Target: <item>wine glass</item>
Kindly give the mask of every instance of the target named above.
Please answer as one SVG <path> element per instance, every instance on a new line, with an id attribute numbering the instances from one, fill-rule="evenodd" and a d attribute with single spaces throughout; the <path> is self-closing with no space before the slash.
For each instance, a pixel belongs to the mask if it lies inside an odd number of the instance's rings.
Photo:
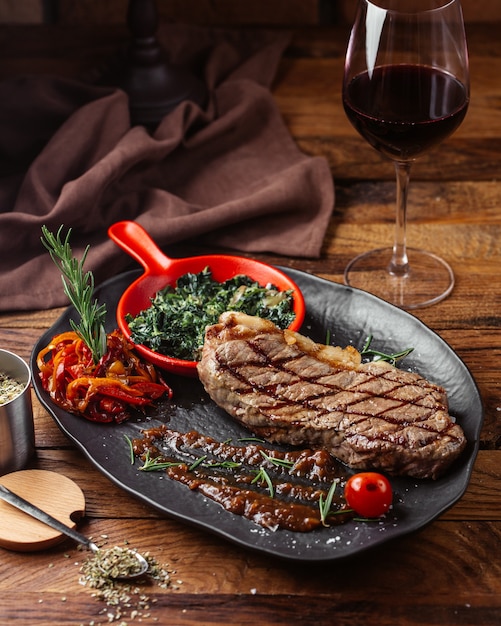
<path id="1" fill-rule="evenodd" d="M 454 275 L 449 265 L 434 253 L 406 247 L 407 199 L 411 164 L 422 153 L 438 144 L 455 131 L 465 117 L 469 101 L 469 81 L 468 54 L 460 0 L 360 0 L 347 51 L 343 84 L 343 105 L 348 118 L 357 131 L 379 152 L 393 161 L 396 173 L 397 191 L 395 233 L 393 247 L 383 248 L 361 254 L 351 261 L 345 270 L 344 279 L 346 284 L 366 290 L 405 309 L 413 309 L 433 304 L 449 295 L 454 285 Z"/>

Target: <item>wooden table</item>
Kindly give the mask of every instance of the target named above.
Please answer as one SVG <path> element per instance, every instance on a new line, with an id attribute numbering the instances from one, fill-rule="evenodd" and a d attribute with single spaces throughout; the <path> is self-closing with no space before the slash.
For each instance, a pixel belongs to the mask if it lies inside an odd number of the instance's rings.
<path id="1" fill-rule="evenodd" d="M 79 529 L 91 536 L 108 535 L 110 543 L 127 539 L 143 551 L 149 551 L 172 570 L 173 585 L 166 590 L 153 589 L 151 615 L 141 623 L 187 625 L 212 624 L 317 624 L 396 625 L 417 624 L 498 625 L 501 621 L 501 381 L 501 183 L 501 43 L 498 24 L 469 26 L 468 31 L 471 57 L 472 99 L 467 118 L 454 136 L 415 165 L 410 195 L 409 243 L 444 255 L 454 268 L 457 284 L 449 299 L 415 314 L 442 336 L 466 363 L 478 383 L 486 409 L 479 453 L 469 488 L 461 500 L 437 520 L 419 532 L 342 563 L 319 566 L 293 565 L 241 549 L 209 534 L 161 516 L 111 483 L 69 442 L 34 398 L 37 456 L 34 467 L 57 471 L 75 480 L 85 492 L 88 514 Z M 341 282 L 344 267 L 353 254 L 391 241 L 394 210 L 394 170 L 358 137 L 345 118 L 340 101 L 340 85 L 347 32 L 342 28 L 299 31 L 282 63 L 273 93 L 293 136 L 306 153 L 323 155 L 329 160 L 336 185 L 336 206 L 320 260 L 278 259 L 280 263 Z M 0 549 L 0 624 L 95 624 L 107 622 L 102 605 L 78 581 L 79 551 L 69 542 L 42 553 L 17 553 Z M 3 26 L 0 30 L 0 73 L 2 78 L 26 70 L 74 75 L 109 53 L 124 36 L 124 29 L 98 30 Z M 56 320 L 62 310 L 5 313 L 0 316 L 0 345 L 28 358 L 38 337 Z M 261 255 L 264 260 L 277 261 L 272 255 Z"/>

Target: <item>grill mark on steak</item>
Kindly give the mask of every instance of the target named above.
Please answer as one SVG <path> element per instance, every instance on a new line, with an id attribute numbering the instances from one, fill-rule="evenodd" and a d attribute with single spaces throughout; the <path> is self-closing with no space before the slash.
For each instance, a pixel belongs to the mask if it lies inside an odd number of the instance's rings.
<path id="1" fill-rule="evenodd" d="M 320 416 L 330 412 L 327 408 L 320 409 L 312 403 L 324 397 L 331 397 L 333 393 L 338 393 L 349 390 L 352 397 L 351 401 L 341 405 L 337 409 L 349 414 L 371 418 L 375 415 L 391 424 L 415 424 L 422 421 L 422 427 L 433 432 L 445 432 L 434 429 L 428 424 L 424 423 L 434 412 L 437 407 L 428 407 L 422 404 L 429 394 L 437 391 L 436 386 L 424 381 L 426 385 L 422 387 L 422 395 L 414 399 L 409 399 L 405 401 L 395 401 L 383 410 L 379 409 L 376 413 L 368 409 L 364 412 L 359 406 L 368 398 L 383 398 L 380 394 L 372 392 L 369 388 L 363 391 L 359 387 L 367 386 L 376 381 L 380 382 L 381 378 L 373 374 L 361 373 L 364 380 L 346 388 L 331 384 L 319 384 L 314 377 L 298 376 L 289 384 L 307 384 L 326 389 L 321 393 L 311 394 L 295 402 L 312 409 Z M 254 395 L 257 389 L 276 401 L 275 407 L 292 406 L 292 401 L 285 402 L 281 396 L 277 394 L 278 382 L 271 385 L 261 385 L 255 382 L 251 383 L 239 370 L 216 356 L 220 369 L 225 370 L 233 377 L 239 380 L 245 387 L 236 391 L 238 395 L 243 396 L 247 394 Z M 256 365 L 268 367 L 272 366 L 284 372 L 288 372 L 287 367 L 296 357 L 272 361 L 254 342 L 248 341 L 249 346 L 263 357 L 264 361 L 248 362 L 246 368 Z M 426 409 L 418 419 L 403 421 L 389 415 L 390 411 L 404 407 L 408 411 L 410 406 Z M 392 393 L 407 386 L 390 379 L 391 387 L 385 390 L 385 398 L 393 400 Z M 442 410 L 448 410 L 442 401 L 438 406 Z M 448 426 L 450 428 L 454 425 L 452 421 Z M 383 373 L 382 379 L 388 380 Z M 382 433 L 379 438 L 384 438 Z"/>
<path id="2" fill-rule="evenodd" d="M 396 474 L 402 473 L 418 477 L 436 477 L 445 470 L 464 448 L 466 442 L 463 431 L 449 416 L 445 391 L 437 385 L 412 372 L 400 370 L 385 362 L 375 362 L 356 365 L 322 360 L 294 339 L 298 334 L 291 333 L 292 341 L 286 342 L 287 334 L 272 325 L 241 314 L 227 313 L 222 316 L 220 324 L 208 328 L 199 374 L 209 394 L 222 407 L 257 434 L 270 441 L 298 445 L 307 444 L 325 448 L 350 466 L 361 469 L 378 468 Z"/>

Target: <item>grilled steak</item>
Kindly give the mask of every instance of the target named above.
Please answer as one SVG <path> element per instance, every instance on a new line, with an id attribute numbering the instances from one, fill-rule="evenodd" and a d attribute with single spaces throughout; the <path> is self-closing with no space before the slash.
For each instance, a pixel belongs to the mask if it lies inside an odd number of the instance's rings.
<path id="1" fill-rule="evenodd" d="M 422 478 L 435 478 L 444 472 L 465 447 L 466 441 L 462 429 L 448 414 L 446 393 L 444 389 L 411 372 L 399 370 L 385 361 L 362 363 L 359 353 L 352 347 L 344 349 L 320 345 L 297 333 L 279 329 L 270 322 L 240 313 L 230 312 L 222 315 L 219 323 L 207 328 L 202 358 L 198 366 L 199 377 L 212 399 L 232 416 L 258 436 L 270 442 L 323 448 L 350 467 L 357 469 L 376 469 L 395 475 L 405 475 Z"/>

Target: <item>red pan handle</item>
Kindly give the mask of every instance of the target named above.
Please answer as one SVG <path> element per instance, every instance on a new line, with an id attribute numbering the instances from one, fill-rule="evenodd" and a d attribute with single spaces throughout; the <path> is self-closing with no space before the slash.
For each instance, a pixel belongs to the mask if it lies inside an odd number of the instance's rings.
<path id="1" fill-rule="evenodd" d="M 108 232 L 109 237 L 121 248 L 141 264 L 148 275 L 162 275 L 171 268 L 175 261 L 164 254 L 158 247 L 144 228 L 134 221 L 121 221 L 113 224 L 109 227 Z"/>

